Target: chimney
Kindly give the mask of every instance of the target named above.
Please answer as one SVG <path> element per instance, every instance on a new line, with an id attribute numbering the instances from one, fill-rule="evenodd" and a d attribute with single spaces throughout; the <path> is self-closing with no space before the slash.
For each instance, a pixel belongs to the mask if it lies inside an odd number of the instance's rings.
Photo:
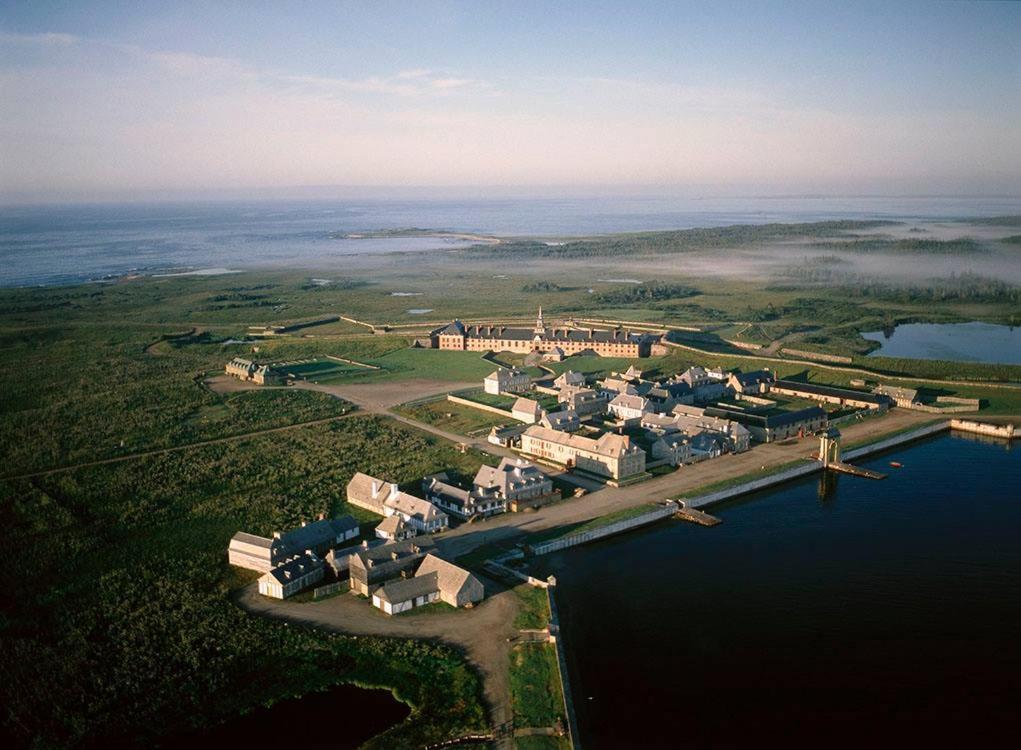
<path id="1" fill-rule="evenodd" d="M 392 551 L 391 554 L 391 559 L 395 561 L 399 558 L 397 551 Z"/>
<path id="2" fill-rule="evenodd" d="M 395 483 L 391 483 L 389 493 L 389 499 L 394 500 L 399 493 L 398 485 Z"/>
<path id="3" fill-rule="evenodd" d="M 316 519 L 321 521 L 326 519 L 326 516 L 325 512 L 321 512 L 318 516 L 318 519 Z"/>
<path id="4" fill-rule="evenodd" d="M 280 540 L 281 538 L 281 532 L 277 531 L 273 532 L 273 539 L 276 540 Z"/>
<path id="5" fill-rule="evenodd" d="M 371 492 L 373 497 L 377 496 L 379 489 L 379 482 L 373 478 L 371 485 Z"/>
<path id="6" fill-rule="evenodd" d="M 368 549 L 368 540 L 363 540 L 363 542 L 361 544 L 362 549 Z"/>
<path id="7" fill-rule="evenodd" d="M 307 521 L 303 520 L 301 522 L 301 527 L 303 528 L 307 526 L 308 525 Z"/>

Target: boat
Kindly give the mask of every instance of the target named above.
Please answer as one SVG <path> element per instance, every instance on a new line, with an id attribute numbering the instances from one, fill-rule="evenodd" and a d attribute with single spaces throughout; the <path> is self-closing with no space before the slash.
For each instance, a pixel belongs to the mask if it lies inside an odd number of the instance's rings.
<path id="1" fill-rule="evenodd" d="M 902 468 L 902 463 L 895 461 L 890 461 L 889 464 L 891 467 L 898 468 Z"/>

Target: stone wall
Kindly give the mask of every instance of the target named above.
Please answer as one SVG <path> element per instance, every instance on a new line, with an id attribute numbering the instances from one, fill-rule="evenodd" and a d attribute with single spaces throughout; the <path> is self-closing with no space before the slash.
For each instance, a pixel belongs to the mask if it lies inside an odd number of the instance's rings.
<path id="1" fill-rule="evenodd" d="M 671 503 L 636 517 L 619 521 L 587 531 L 569 535 L 561 538 L 531 546 L 531 554 L 536 555 L 541 555 L 582 544 L 645 525 L 674 515 L 680 507 L 676 503 Z"/>
<path id="2" fill-rule="evenodd" d="M 789 348 L 784 348 L 780 351 L 785 355 L 805 358 L 810 360 L 840 364 L 852 364 L 852 358 L 850 357 L 809 351 Z"/>
<path id="3" fill-rule="evenodd" d="M 996 425 L 968 420 L 954 419 L 949 422 L 950 428 L 971 433 L 1007 439 L 1013 439 L 1015 432 L 1014 424 Z"/>

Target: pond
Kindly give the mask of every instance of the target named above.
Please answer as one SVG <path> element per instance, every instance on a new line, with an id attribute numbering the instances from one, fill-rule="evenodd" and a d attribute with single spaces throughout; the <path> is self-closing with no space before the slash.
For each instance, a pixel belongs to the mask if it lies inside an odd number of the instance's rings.
<path id="1" fill-rule="evenodd" d="M 261 707 L 217 726 L 198 732 L 168 743 L 167 747 L 182 750 L 208 746 L 279 747 L 292 745 L 297 738 L 301 747 L 337 750 L 354 750 L 373 737 L 402 722 L 410 713 L 409 707 L 397 701 L 388 691 L 364 689 L 353 685 L 339 685 L 324 691 L 310 693 L 302 697 L 280 701 L 268 708 Z"/>
<path id="2" fill-rule="evenodd" d="M 871 353 L 871 356 L 1010 364 L 1021 364 L 1021 328 L 978 322 L 956 324 L 912 324 L 898 325 L 889 335 L 882 331 L 865 332 L 861 334 L 866 339 L 881 343 L 881 348 Z"/>

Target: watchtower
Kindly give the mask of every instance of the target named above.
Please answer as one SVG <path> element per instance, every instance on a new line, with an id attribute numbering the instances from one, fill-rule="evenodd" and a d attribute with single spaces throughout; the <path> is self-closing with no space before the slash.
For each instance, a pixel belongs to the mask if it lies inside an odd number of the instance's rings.
<path id="1" fill-rule="evenodd" d="M 820 433 L 820 441 L 819 458 L 822 462 L 824 467 L 828 467 L 832 464 L 841 462 L 840 432 L 834 427 L 830 427 Z"/>

